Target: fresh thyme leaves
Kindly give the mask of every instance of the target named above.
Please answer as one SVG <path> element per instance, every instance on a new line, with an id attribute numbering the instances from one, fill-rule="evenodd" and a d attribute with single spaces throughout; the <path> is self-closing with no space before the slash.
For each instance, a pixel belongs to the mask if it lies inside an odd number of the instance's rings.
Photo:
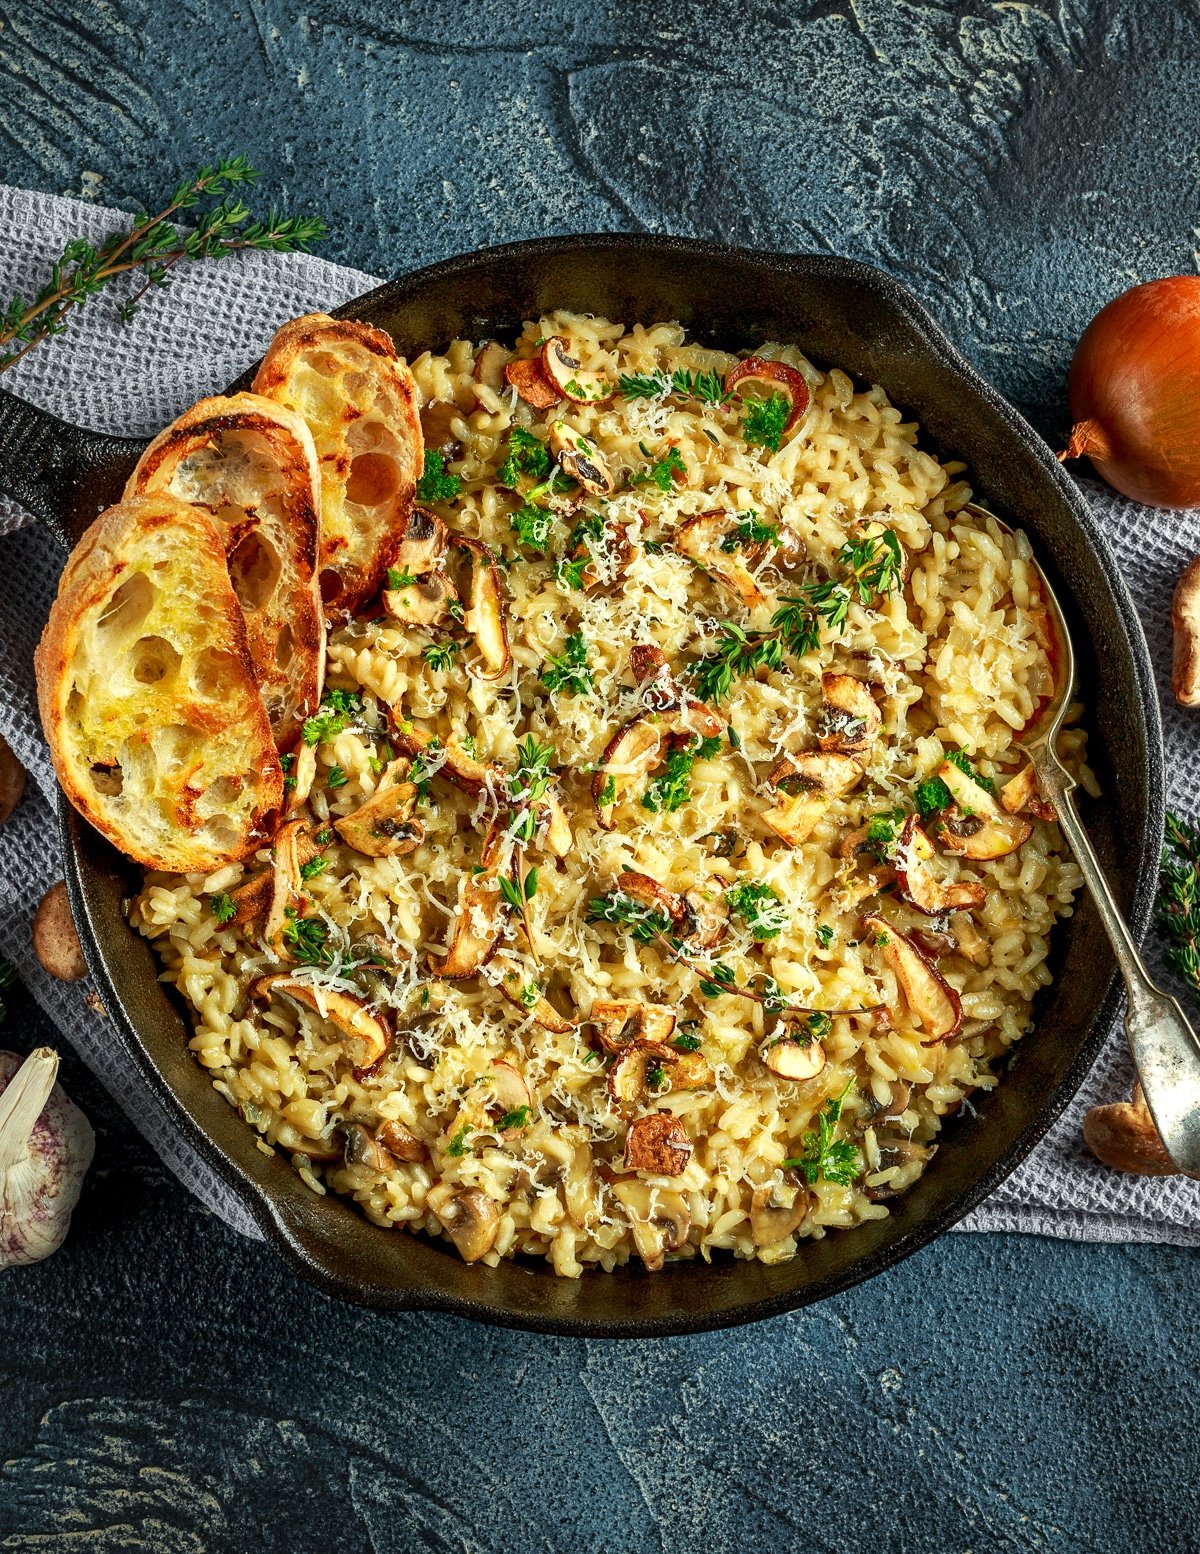
<path id="1" fill-rule="evenodd" d="M 788 913 L 780 897 L 774 889 L 760 882 L 752 882 L 736 884 L 726 892 L 726 900 L 732 912 L 741 918 L 754 939 L 759 942 L 778 936 L 788 924 Z"/>
<path id="2" fill-rule="evenodd" d="M 333 738 L 351 724 L 362 711 L 362 698 L 359 693 L 339 690 L 325 691 L 318 713 L 304 722 L 302 738 L 307 745 L 318 745 Z"/>
<path id="3" fill-rule="evenodd" d="M 234 190 L 254 184 L 260 175 L 242 154 L 212 166 L 206 166 L 176 188 L 166 206 L 155 215 L 137 214 L 129 231 L 114 231 L 97 247 L 80 238 L 69 242 L 53 265 L 49 279 L 32 300 L 14 294 L 0 318 L 0 373 L 13 365 L 40 342 L 68 329 L 68 314 L 122 275 L 140 275 L 141 285 L 117 309 L 124 322 L 132 319 L 146 290 L 171 285 L 170 271 L 179 263 L 221 258 L 240 249 L 252 248 L 301 252 L 328 235 L 324 221 L 317 217 L 285 218 L 271 209 L 263 220 L 255 219 Z M 181 211 L 193 211 L 209 200 L 216 202 L 198 213 L 191 230 L 182 233 L 171 220 Z"/>
<path id="4" fill-rule="evenodd" d="M 742 437 L 749 444 L 762 446 L 773 452 L 778 451 L 784 429 L 791 413 L 792 401 L 787 395 L 777 392 L 764 399 L 751 397 L 746 400 L 747 409 L 741 424 Z"/>
<path id="5" fill-rule="evenodd" d="M 693 398 L 703 403 L 717 406 L 725 404 L 729 398 L 723 376 L 714 371 L 700 372 L 679 369 L 672 373 L 658 372 L 620 376 L 618 383 L 618 393 L 627 400 L 658 398 L 671 394 Z"/>
<path id="6" fill-rule="evenodd" d="M 1170 943 L 1166 951 L 1167 963 L 1196 990 L 1200 992 L 1200 826 L 1194 821 L 1186 821 L 1168 810 L 1165 826 L 1165 839 L 1155 911 L 1156 923 Z"/>
<path id="7" fill-rule="evenodd" d="M 296 961 L 307 966 L 330 966 L 334 957 L 327 944 L 328 928 L 323 919 L 314 917 L 300 917 L 295 908 L 286 908 L 282 939 Z"/>
<path id="8" fill-rule="evenodd" d="M 451 668 L 461 647 L 461 643 L 453 639 L 444 642 L 428 644 L 422 651 L 423 661 L 436 671 L 443 671 Z"/>
<path id="9" fill-rule="evenodd" d="M 842 575 L 802 585 L 797 594 L 782 597 L 767 631 L 748 632 L 731 621 L 720 622 L 721 638 L 715 650 L 690 666 L 699 697 L 704 701 L 719 702 L 729 694 L 734 679 L 755 672 L 758 668 L 779 669 L 786 653 L 801 659 L 819 646 L 822 629 L 840 632 L 846 623 L 851 602 L 867 606 L 880 596 L 893 592 L 901 582 L 902 550 L 894 531 L 887 530 L 858 542 L 847 542 L 837 553 L 836 562 Z"/>
<path id="10" fill-rule="evenodd" d="M 839 1185 L 849 1186 L 861 1172 L 862 1166 L 858 1150 L 847 1140 L 837 1141 L 836 1132 L 845 1099 L 851 1089 L 852 1083 L 837 1097 L 829 1101 L 820 1114 L 816 1131 L 805 1133 L 802 1140 L 803 1154 L 783 1161 L 784 1169 L 800 1169 L 809 1185 L 813 1185 L 820 1179 Z"/>
<path id="11" fill-rule="evenodd" d="M 228 893 L 215 893 L 210 898 L 210 910 L 218 923 L 223 924 L 228 922 L 234 917 L 236 909 L 234 901 Z"/>
<path id="12" fill-rule="evenodd" d="M 518 766 L 516 771 L 509 779 L 509 799 L 514 811 L 509 833 L 517 843 L 524 845 L 532 842 L 537 831 L 538 819 L 537 805 L 545 798 L 551 781 L 550 764 L 554 756 L 553 746 L 539 744 L 534 736 L 529 735 L 517 745 Z"/>
<path id="13" fill-rule="evenodd" d="M 462 482 L 460 478 L 445 472 L 446 457 L 437 450 L 426 449 L 424 453 L 423 473 L 416 486 L 416 499 L 423 502 L 450 502 L 460 494 Z"/>
<path id="14" fill-rule="evenodd" d="M 499 884 L 502 896 L 509 905 L 519 911 L 523 911 L 526 903 L 533 898 L 537 891 L 538 883 L 538 869 L 530 868 L 521 882 L 504 875 L 499 876 Z"/>
<path id="15" fill-rule="evenodd" d="M 651 484 L 664 493 L 670 492 L 678 479 L 686 478 L 686 466 L 676 447 L 670 447 L 662 458 L 655 460 L 648 469 L 631 477 L 629 484 L 633 487 Z M 643 444 L 639 444 L 640 449 L 647 458 L 651 458 L 651 452 Z"/>
<path id="16" fill-rule="evenodd" d="M 652 781 L 641 800 L 642 806 L 653 813 L 677 811 L 690 799 L 690 780 L 693 766 L 698 759 L 710 759 L 719 752 L 720 738 L 699 739 L 684 748 L 672 748 L 667 754 L 664 773 Z"/>
<path id="17" fill-rule="evenodd" d="M 536 481 L 543 481 L 549 476 L 553 462 L 549 449 L 536 435 L 521 426 L 514 426 L 509 433 L 505 459 L 498 472 L 498 478 L 501 484 L 509 489 L 516 489 L 522 475 L 528 475 Z"/>
<path id="18" fill-rule="evenodd" d="M 588 644 L 582 632 L 576 632 L 569 635 L 566 640 L 564 653 L 560 656 L 549 658 L 543 667 L 541 679 L 546 689 L 552 693 L 561 693 L 573 696 L 587 695 L 595 688 L 592 672 L 587 668 Z"/>
<path id="19" fill-rule="evenodd" d="M 671 926 L 671 918 L 664 908 L 648 907 L 622 891 L 616 890 L 605 896 L 591 899 L 588 904 L 587 919 L 591 922 L 605 922 L 623 927 L 635 941 L 648 944 L 665 935 Z"/>
<path id="20" fill-rule="evenodd" d="M 769 542 L 779 545 L 779 527 L 759 521 L 755 512 L 751 510 L 735 526 L 734 530 L 722 542 L 720 547 L 723 552 L 731 554 L 739 549 Z"/>

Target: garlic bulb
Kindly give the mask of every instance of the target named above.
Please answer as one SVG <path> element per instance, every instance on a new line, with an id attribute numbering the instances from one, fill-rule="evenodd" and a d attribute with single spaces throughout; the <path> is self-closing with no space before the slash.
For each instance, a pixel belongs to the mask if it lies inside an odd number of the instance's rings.
<path id="1" fill-rule="evenodd" d="M 0 1051 L 0 1268 L 37 1262 L 53 1253 L 62 1244 L 94 1151 L 94 1133 L 87 1119 L 55 1083 L 59 1060 L 52 1048 L 37 1048 L 25 1060 L 10 1052 Z"/>

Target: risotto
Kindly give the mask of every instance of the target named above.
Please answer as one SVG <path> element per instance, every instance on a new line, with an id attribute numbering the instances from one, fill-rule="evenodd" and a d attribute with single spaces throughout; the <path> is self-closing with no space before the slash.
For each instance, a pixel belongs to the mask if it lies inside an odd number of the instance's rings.
<path id="1" fill-rule="evenodd" d="M 291 811 L 271 850 L 210 876 L 150 874 L 131 911 L 194 1016 L 193 1054 L 268 1150 L 283 1150 L 312 1191 L 346 1194 L 379 1226 L 445 1235 L 468 1261 L 540 1255 L 561 1275 L 723 1253 L 778 1263 L 804 1240 L 880 1217 L 932 1160 L 942 1120 L 994 1085 L 1045 983 L 1050 932 L 1082 882 L 1016 743 L 1052 687 L 1054 648 L 1027 539 L 972 506 L 963 466 L 938 462 L 884 393 L 772 343 L 747 360 L 692 344 L 676 323 L 633 328 L 558 312 L 528 324 L 513 348 L 462 341 L 413 362 L 428 450 L 416 509 L 378 605 L 330 633 L 325 701 L 288 763 Z M 1089 787 L 1082 732 L 1068 730 L 1062 748 Z"/>

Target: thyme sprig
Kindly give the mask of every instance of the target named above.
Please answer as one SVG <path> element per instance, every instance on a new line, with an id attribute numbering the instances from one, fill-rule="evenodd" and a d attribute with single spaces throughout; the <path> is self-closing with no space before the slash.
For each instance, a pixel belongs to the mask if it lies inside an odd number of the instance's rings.
<path id="1" fill-rule="evenodd" d="M 1167 963 L 1195 989 L 1200 992 L 1200 824 L 1182 819 L 1168 811 L 1165 823 L 1165 844 L 1161 861 L 1159 889 L 1155 907 L 1156 924 L 1170 942 L 1165 955 Z"/>
<path id="2" fill-rule="evenodd" d="M 767 631 L 748 631 L 731 621 L 720 622 L 721 639 L 716 649 L 690 666 L 700 699 L 718 703 L 728 695 L 734 679 L 754 672 L 758 667 L 780 668 L 786 653 L 801 659 L 818 647 L 822 630 L 841 631 L 846 623 L 851 603 L 870 605 L 877 597 L 893 592 L 900 584 L 903 560 L 900 542 L 891 529 L 842 546 L 835 560 L 842 574 L 802 585 L 796 594 L 782 596 Z"/>
<path id="3" fill-rule="evenodd" d="M 32 300 L 14 294 L 0 318 L 0 373 L 13 366 L 40 342 L 67 330 L 69 313 L 124 274 L 141 274 L 142 284 L 117 307 L 120 318 L 127 323 L 136 313 L 141 299 L 150 288 L 171 285 L 170 271 L 181 262 L 218 259 L 245 248 L 282 252 L 305 251 L 328 234 L 321 217 L 284 217 L 271 208 L 263 219 L 256 219 L 234 190 L 254 184 L 260 175 L 243 154 L 201 169 L 175 189 L 168 203 L 155 215 L 135 214 L 130 229 L 112 232 L 98 247 L 81 238 L 67 243 L 52 267 L 50 277 Z M 182 211 L 194 210 L 207 200 L 216 202 L 198 213 L 192 228 L 181 232 L 172 219 Z"/>

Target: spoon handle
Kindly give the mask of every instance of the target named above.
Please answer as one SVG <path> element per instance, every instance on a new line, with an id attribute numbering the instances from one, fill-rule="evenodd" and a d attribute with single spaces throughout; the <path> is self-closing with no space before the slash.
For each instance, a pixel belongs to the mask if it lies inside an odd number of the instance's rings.
<path id="1" fill-rule="evenodd" d="M 1062 831 L 1078 863 L 1111 942 L 1127 988 L 1128 997 L 1125 1030 L 1150 1112 L 1169 1155 L 1182 1172 L 1200 1174 L 1200 1043 L 1177 1000 L 1156 986 L 1150 977 L 1077 812 L 1070 792 L 1077 784 L 1048 743 L 1029 751 L 1043 796 L 1054 805 Z"/>

